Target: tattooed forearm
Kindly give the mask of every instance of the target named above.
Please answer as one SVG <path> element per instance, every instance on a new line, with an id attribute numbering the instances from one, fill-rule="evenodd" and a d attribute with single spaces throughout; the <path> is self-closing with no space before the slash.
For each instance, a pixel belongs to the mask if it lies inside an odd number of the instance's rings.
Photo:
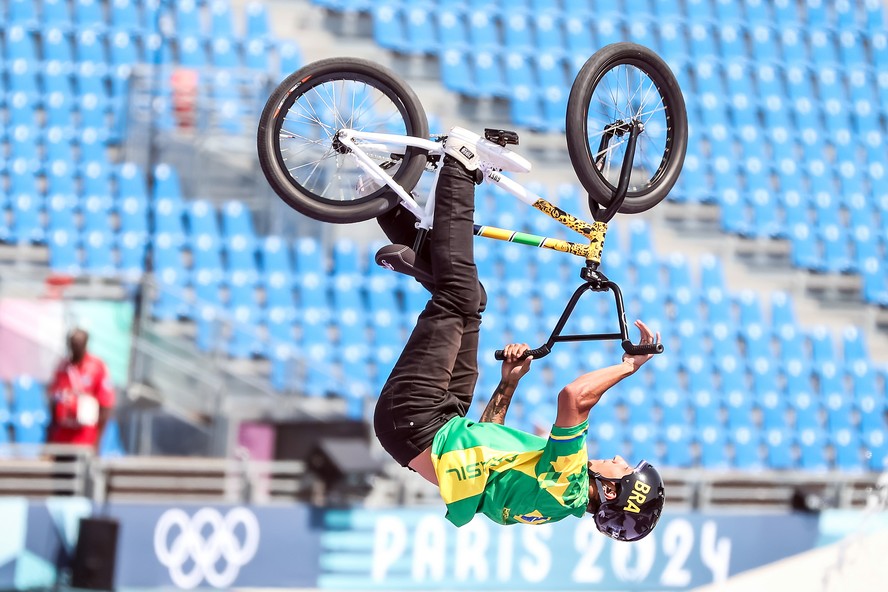
<path id="1" fill-rule="evenodd" d="M 516 386 L 508 384 L 504 381 L 500 381 L 485 409 L 481 416 L 480 421 L 501 424 L 503 424 Z"/>

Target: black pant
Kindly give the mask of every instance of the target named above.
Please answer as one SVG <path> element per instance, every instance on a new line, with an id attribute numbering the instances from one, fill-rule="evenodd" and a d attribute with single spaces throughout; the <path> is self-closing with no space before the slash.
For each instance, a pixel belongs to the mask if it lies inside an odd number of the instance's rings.
<path id="1" fill-rule="evenodd" d="M 465 416 L 471 403 L 478 374 L 477 353 L 481 316 L 486 304 L 486 295 L 478 279 L 473 253 L 474 176 L 451 157 L 445 157 L 436 192 L 434 227 L 429 235 L 428 247 L 417 254 L 430 264 L 435 285 L 425 286 L 433 293 L 381 392 L 375 409 L 374 424 L 376 434 L 382 446 L 404 467 L 430 445 L 438 429 L 453 416 Z M 413 215 L 399 207 L 378 219 L 381 227 L 392 242 L 412 246 L 416 233 Z"/>

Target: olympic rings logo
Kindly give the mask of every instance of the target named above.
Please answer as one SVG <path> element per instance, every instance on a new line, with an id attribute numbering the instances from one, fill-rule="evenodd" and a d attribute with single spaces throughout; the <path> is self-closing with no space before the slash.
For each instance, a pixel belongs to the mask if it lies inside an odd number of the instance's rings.
<path id="1" fill-rule="evenodd" d="M 202 508 L 191 517 L 181 509 L 170 509 L 159 518 L 154 531 L 154 550 L 159 561 L 168 568 L 173 583 L 181 589 L 194 589 L 205 580 L 210 586 L 217 588 L 228 588 L 235 582 L 241 568 L 255 556 L 260 541 L 260 531 L 257 517 L 247 508 L 234 508 L 224 516 L 215 508 Z"/>

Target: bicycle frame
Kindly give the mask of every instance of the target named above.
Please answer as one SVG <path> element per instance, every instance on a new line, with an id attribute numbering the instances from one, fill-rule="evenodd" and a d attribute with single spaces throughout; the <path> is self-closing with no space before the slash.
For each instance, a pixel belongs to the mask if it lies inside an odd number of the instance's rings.
<path id="1" fill-rule="evenodd" d="M 628 133 L 629 137 L 619 182 L 611 204 L 606 208 L 602 208 L 590 198 L 589 203 L 595 221 L 590 223 L 572 215 L 503 174 L 499 168 L 482 163 L 481 169 L 485 179 L 532 207 L 547 215 L 588 240 L 588 245 L 489 226 L 475 225 L 474 232 L 476 236 L 565 252 L 586 259 L 580 275 L 584 282 L 573 294 L 546 343 L 528 353 L 536 358 L 545 357 L 558 342 L 598 340 L 620 340 L 624 351 L 631 354 L 660 353 L 664 350 L 662 344 L 634 345 L 629 338 L 622 294 L 617 284 L 609 280 L 599 270 L 608 222 L 617 212 L 627 192 L 637 136 L 643 129 L 641 122 L 606 129 L 599 148 L 599 154 L 605 151 L 611 137 Z M 361 169 L 374 180 L 387 186 L 398 195 L 403 206 L 416 216 L 419 231 L 415 248 L 417 252 L 433 224 L 435 192 L 441 167 L 437 167 L 428 198 L 423 207 L 366 153 L 376 151 L 391 154 L 394 148 L 416 148 L 427 152 L 430 158 L 443 157 L 444 151 L 443 141 L 390 134 L 375 133 L 344 129 L 339 131 L 337 138 L 355 158 Z M 611 291 L 614 295 L 620 329 L 619 333 L 576 334 L 562 335 L 562 331 L 579 300 L 586 291 Z M 515 153 L 505 149 L 503 156 L 513 165 L 530 171 L 530 163 Z M 502 350 L 496 352 L 496 358 L 502 359 Z"/>

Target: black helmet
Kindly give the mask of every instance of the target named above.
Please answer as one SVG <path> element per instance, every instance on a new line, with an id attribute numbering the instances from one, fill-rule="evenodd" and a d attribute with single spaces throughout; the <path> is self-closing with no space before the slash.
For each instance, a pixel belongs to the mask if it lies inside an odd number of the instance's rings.
<path id="1" fill-rule="evenodd" d="M 593 471 L 589 471 L 590 483 L 594 483 L 598 491 L 599 506 L 596 510 L 590 502 L 590 510 L 599 531 L 617 540 L 626 541 L 634 541 L 642 539 L 651 532 L 659 520 L 665 499 L 663 480 L 657 470 L 646 461 L 641 461 L 629 474 L 617 479 L 606 478 Z M 606 499 L 600 481 L 608 481 L 620 487 L 617 497 L 610 500 Z"/>

